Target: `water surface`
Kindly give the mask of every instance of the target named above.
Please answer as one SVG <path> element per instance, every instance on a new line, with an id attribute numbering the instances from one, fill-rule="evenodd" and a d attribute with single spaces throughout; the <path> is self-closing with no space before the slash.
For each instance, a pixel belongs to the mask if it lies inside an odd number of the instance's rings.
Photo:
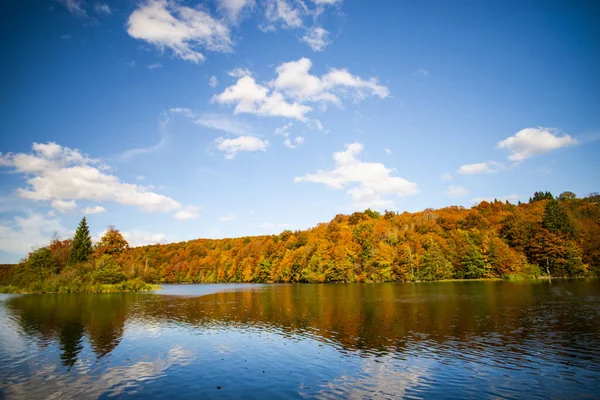
<path id="1" fill-rule="evenodd" d="M 0 296 L 0 398 L 92 398 L 121 397 L 162 398 L 166 396 L 184 398 L 387 398 L 391 397 L 446 398 L 468 397 L 481 398 L 596 398 L 600 388 L 600 281 L 591 280 L 541 282 L 463 282 L 411 284 L 165 285 L 162 292 L 142 294 L 112 294 Z"/>

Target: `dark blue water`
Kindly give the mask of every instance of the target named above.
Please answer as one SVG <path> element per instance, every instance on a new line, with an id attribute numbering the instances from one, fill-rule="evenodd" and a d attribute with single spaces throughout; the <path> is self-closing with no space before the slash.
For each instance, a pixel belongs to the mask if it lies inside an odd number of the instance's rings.
<path id="1" fill-rule="evenodd" d="M 0 398 L 102 398 L 115 397 L 162 398 L 422 398 L 598 398 L 600 391 L 600 281 L 509 282 L 471 282 L 400 284 L 268 285 L 165 285 L 161 294 L 33 295 L 0 297 Z"/>

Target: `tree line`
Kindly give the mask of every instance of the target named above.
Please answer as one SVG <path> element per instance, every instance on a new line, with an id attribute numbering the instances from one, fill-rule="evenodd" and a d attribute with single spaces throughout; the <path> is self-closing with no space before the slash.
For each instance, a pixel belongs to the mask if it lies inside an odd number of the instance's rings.
<path id="1" fill-rule="evenodd" d="M 118 230 L 110 226 L 100 242 L 92 247 L 85 217 L 72 240 L 53 240 L 50 246 L 32 252 L 27 259 L 14 268 L 5 280 L 16 286 L 22 286 L 37 273 L 37 280 L 55 279 L 66 271 L 84 271 L 88 281 L 98 284 L 115 284 L 133 280 L 150 283 L 277 282 L 375 282 L 494 278 L 515 279 L 536 278 L 547 274 L 558 277 L 598 276 L 600 272 L 600 195 L 594 193 L 584 198 L 578 198 L 571 192 L 564 192 L 555 198 L 550 192 L 536 192 L 529 203 L 512 204 L 496 200 L 490 202 L 484 201 L 471 208 L 452 206 L 436 210 L 428 209 L 415 213 L 386 211 L 381 213 L 369 209 L 349 215 L 340 214 L 330 221 L 306 230 L 286 231 L 279 234 L 214 240 L 200 239 L 177 243 L 130 248 Z"/>
<path id="2" fill-rule="evenodd" d="M 6 266 L 0 270 L 0 284 L 8 285 L 0 290 L 6 292 L 31 292 L 35 293 L 54 292 L 62 293 L 81 292 L 111 292 L 152 290 L 158 287 L 148 284 L 137 277 L 125 275 L 123 266 L 119 261 L 119 254 L 129 251 L 129 245 L 118 230 L 111 225 L 97 244 L 93 245 L 86 219 L 83 217 L 72 239 L 61 240 L 56 233 L 52 238 L 49 246 L 39 248 L 31 252 L 26 259 L 22 260 L 18 265 Z"/>

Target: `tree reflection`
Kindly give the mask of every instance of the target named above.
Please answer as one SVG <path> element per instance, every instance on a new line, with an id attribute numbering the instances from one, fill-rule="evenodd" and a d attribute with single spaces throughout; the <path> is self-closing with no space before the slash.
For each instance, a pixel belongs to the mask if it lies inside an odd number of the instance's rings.
<path id="1" fill-rule="evenodd" d="M 84 295 L 68 294 L 66 295 L 32 295 L 16 297 L 7 302 L 7 309 L 16 316 L 24 333 L 37 338 L 41 347 L 54 342 L 58 342 L 61 353 L 60 357 L 63 365 L 70 367 L 74 365 L 83 346 L 83 340 L 86 336 L 96 356 L 101 357 L 111 352 L 119 343 L 121 339 L 132 297 L 120 294 Z"/>
<path id="2" fill-rule="evenodd" d="M 393 353 L 397 359 L 424 351 L 445 351 L 450 348 L 460 357 L 472 354 L 518 358 L 521 350 L 547 352 L 552 346 L 571 345 L 600 330 L 597 317 L 592 319 L 598 302 L 589 302 L 590 295 L 597 300 L 596 286 L 565 282 L 549 288 L 546 284 L 489 282 L 423 284 L 395 284 L 271 285 L 259 290 L 221 292 L 200 297 L 183 297 L 148 294 L 58 295 L 36 295 L 16 297 L 7 302 L 7 308 L 17 317 L 24 332 L 39 339 L 40 345 L 54 340 L 60 344 L 63 365 L 72 366 L 76 361 L 85 337 L 98 358 L 108 354 L 120 343 L 126 322 L 130 319 L 147 326 L 165 323 L 189 329 L 255 328 L 278 332 L 286 336 L 298 335 L 333 344 L 338 348 L 381 356 Z M 577 334 L 565 327 L 577 321 Z M 545 332 L 555 332 L 550 338 Z"/>

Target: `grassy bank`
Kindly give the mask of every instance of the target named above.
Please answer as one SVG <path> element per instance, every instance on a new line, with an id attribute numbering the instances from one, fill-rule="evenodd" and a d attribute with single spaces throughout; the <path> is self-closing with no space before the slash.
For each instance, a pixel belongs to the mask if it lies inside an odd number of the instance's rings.
<path id="1" fill-rule="evenodd" d="M 53 281 L 38 281 L 25 286 L 16 286 L 12 285 L 0 287 L 0 293 L 40 294 L 47 293 L 103 293 L 126 292 L 140 292 L 157 290 L 161 289 L 159 285 L 149 284 L 144 282 L 139 279 L 134 279 L 112 284 L 72 282 L 67 284 Z"/>

